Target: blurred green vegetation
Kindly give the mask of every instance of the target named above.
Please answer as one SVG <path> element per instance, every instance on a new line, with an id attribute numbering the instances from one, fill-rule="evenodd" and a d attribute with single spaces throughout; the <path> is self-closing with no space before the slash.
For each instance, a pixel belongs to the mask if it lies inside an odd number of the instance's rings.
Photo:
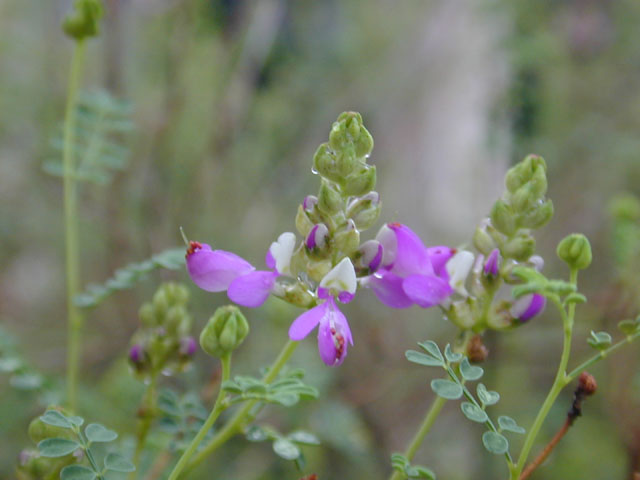
<path id="1" fill-rule="evenodd" d="M 575 359 L 589 354 L 585 340 L 590 330 L 612 330 L 619 319 L 638 314 L 638 249 L 620 244 L 640 219 L 607 208 L 620 191 L 640 196 L 640 4 L 634 0 L 584 0 L 419 2 L 348 1 L 105 0 L 106 16 L 101 38 L 90 42 L 85 84 L 88 91 L 103 88 L 132 103 L 135 129 L 128 138 L 129 166 L 106 187 L 81 187 L 82 282 L 102 282 L 117 268 L 180 244 L 179 225 L 193 238 L 235 252 L 259 265 L 269 243 L 282 231 L 292 230 L 296 207 L 305 194 L 315 191 L 317 179 L 310 172 L 312 154 L 341 110 L 359 110 L 377 143 L 372 156 L 384 204 L 381 220 L 407 222 L 430 243 L 464 244 L 501 189 L 501 178 L 507 166 L 532 151 L 546 158 L 556 216 L 537 241 L 549 276 L 567 275 L 554 253 L 556 244 L 567 232 L 584 231 L 594 246 L 594 263 L 582 276 L 581 289 L 591 301 L 578 309 Z M 0 1 L 0 277 L 0 321 L 32 368 L 51 378 L 63 376 L 65 335 L 61 182 L 43 172 L 42 164 L 55 153 L 50 144 L 62 117 L 71 46 L 58 27 L 71 2 Z M 300 427 L 317 433 L 324 446 L 305 448 L 309 468 L 322 478 L 387 478 L 390 454 L 403 449 L 432 398 L 425 371 L 404 361 L 404 351 L 424 339 L 447 343 L 455 332 L 435 310 L 388 311 L 369 292 L 363 292 L 345 309 L 356 340 L 343 367 L 328 370 L 318 359 L 312 339 L 292 359 L 308 371 L 306 379 L 320 389 L 320 400 L 287 410 L 268 408 L 263 417 L 285 432 Z M 640 461 L 640 384 L 638 347 L 632 347 L 592 369 L 601 389 L 585 406 L 584 414 L 534 478 L 628 478 Z M 81 409 L 102 423 L 129 436 L 143 386 L 130 375 L 124 361 L 131 334 L 137 329 L 137 309 L 164 279 L 186 280 L 184 273 L 160 272 L 130 291 L 116 293 L 88 315 L 84 346 Z M 528 427 L 552 380 L 561 342 L 560 323 L 550 308 L 545 315 L 513 333 L 486 336 L 490 352 L 484 383 L 502 394 L 501 410 Z M 487 455 L 480 442 L 481 430 L 463 419 L 456 405 L 447 405 L 416 459 L 447 480 L 504 477 L 503 459 Z M 298 479 L 295 467 L 275 457 L 268 446 L 236 439 L 193 478 Z M 286 339 L 286 328 L 298 311 L 273 299 L 262 308 L 247 313 L 252 331 L 234 360 L 234 372 L 256 374 L 258 366 L 269 363 Z M 11 478 L 18 453 L 28 444 L 26 426 L 50 398 L 11 388 L 5 375 L 0 378 L 0 478 Z M 193 370 L 165 381 L 174 388 L 201 391 L 208 405 L 218 364 L 200 353 Z M 198 329 L 226 297 L 192 289 L 195 322 Z M 560 425 L 571 402 L 569 390 L 561 396 L 540 436 L 538 450 Z"/>

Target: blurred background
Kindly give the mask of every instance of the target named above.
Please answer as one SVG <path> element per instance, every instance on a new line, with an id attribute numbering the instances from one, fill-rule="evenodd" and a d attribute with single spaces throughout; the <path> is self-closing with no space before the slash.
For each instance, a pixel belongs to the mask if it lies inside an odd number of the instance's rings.
<path id="1" fill-rule="evenodd" d="M 593 241 L 594 263 L 582 277 L 581 289 L 591 301 L 578 309 L 574 363 L 591 354 L 585 340 L 590 330 L 614 330 L 616 321 L 639 314 L 638 243 L 628 242 L 630 232 L 639 231 L 638 211 L 608 208 L 620 192 L 640 193 L 640 3 L 634 0 L 447 1 L 329 0 L 320 2 L 283 0 L 105 0 L 106 13 L 100 38 L 90 41 L 84 86 L 130 102 L 134 127 L 123 139 L 128 165 L 106 186 L 81 186 L 82 284 L 105 281 L 118 267 L 180 244 L 179 225 L 191 237 L 237 253 L 258 265 L 278 233 L 294 229 L 295 210 L 306 194 L 317 192 L 318 178 L 311 174 L 311 157 L 342 110 L 359 110 L 376 143 L 370 162 L 377 166 L 384 221 L 406 222 L 429 244 L 464 245 L 500 193 L 505 169 L 531 152 L 546 158 L 556 216 L 538 235 L 538 252 L 545 257 L 547 275 L 565 278 L 567 269 L 555 258 L 555 245 L 566 234 L 581 230 Z M 4 347 L 15 349 L 32 370 L 48 378 L 62 377 L 65 365 L 64 272 L 61 181 L 43 170 L 62 120 L 72 44 L 58 28 L 72 0 L 0 0 L 0 317 Z M 292 364 L 308 369 L 308 382 L 320 388 L 320 399 L 286 410 L 270 406 L 260 418 L 286 432 L 299 427 L 317 433 L 324 445 L 305 448 L 308 473 L 317 472 L 320 479 L 385 479 L 390 472 L 390 453 L 403 450 L 433 397 L 428 383 L 437 373 L 406 362 L 403 352 L 421 340 L 451 341 L 456 330 L 435 310 L 389 311 L 367 290 L 346 308 L 356 343 L 342 367 L 328 370 L 319 360 L 312 335 L 296 353 Z M 534 479 L 628 479 L 640 465 L 640 400 L 639 349 L 635 345 L 592 369 L 601 389 L 586 405 L 581 417 Z M 116 294 L 88 314 L 84 345 L 82 405 L 83 416 L 114 428 L 127 438 L 143 387 L 129 375 L 125 360 L 130 336 L 138 326 L 137 309 L 165 279 L 189 282 L 184 272 L 154 272 L 137 288 Z M 552 381 L 561 346 L 560 321 L 551 308 L 542 316 L 514 332 L 484 337 L 490 352 L 483 383 L 502 394 L 496 413 L 509 415 L 528 428 Z M 481 445 L 482 428 L 465 420 L 455 401 L 446 407 L 416 458 L 444 480 L 505 478 L 503 459 L 488 454 Z M 12 388 L 9 374 L 0 376 L 0 478 L 12 478 L 17 455 L 29 442 L 25 427 L 48 401 L 35 391 Z M 253 444 L 236 437 L 219 458 L 191 478 L 297 479 L 302 476 L 291 463 L 277 458 L 266 443 Z M 287 326 L 298 311 L 272 299 L 263 308 L 246 312 L 253 331 L 236 356 L 234 372 L 256 375 L 258 366 L 268 364 L 285 341 Z M 201 389 L 216 372 L 217 363 L 200 352 L 190 372 L 164 381 L 180 390 Z M 196 332 L 226 296 L 203 293 L 190 285 Z M 559 399 L 540 435 L 534 455 L 562 424 L 572 399 L 570 387 Z M 514 437 L 512 451 L 518 451 L 523 440 Z"/>

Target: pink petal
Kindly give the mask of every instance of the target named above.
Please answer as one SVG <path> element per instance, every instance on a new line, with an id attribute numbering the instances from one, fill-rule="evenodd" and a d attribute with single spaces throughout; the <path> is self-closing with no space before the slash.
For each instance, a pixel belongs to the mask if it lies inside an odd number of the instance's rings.
<path id="1" fill-rule="evenodd" d="M 427 248 L 427 254 L 433 267 L 435 274 L 439 276 L 446 272 L 445 267 L 447 262 L 456 252 L 456 250 L 446 246 L 436 246 Z"/>
<path id="2" fill-rule="evenodd" d="M 434 272 L 427 250 L 422 241 L 410 228 L 405 225 L 397 223 L 388 224 L 389 228 L 395 232 L 397 241 L 397 250 L 394 262 L 391 269 L 392 273 L 401 276 L 407 276 L 413 274 L 419 274 L 428 275 Z"/>
<path id="3" fill-rule="evenodd" d="M 197 286 L 204 290 L 212 292 L 217 292 L 226 290 L 231 282 L 239 276 L 249 273 L 255 269 L 252 265 L 242 258 L 230 252 L 219 250 L 211 250 L 210 246 L 206 244 L 202 244 L 202 247 L 188 253 L 186 259 L 187 270 L 191 278 Z"/>
<path id="4" fill-rule="evenodd" d="M 276 265 L 276 262 L 269 248 L 266 255 L 265 260 L 266 266 L 270 269 L 275 269 Z"/>
<path id="5" fill-rule="evenodd" d="M 228 297 L 234 302 L 245 307 L 255 308 L 261 306 L 267 299 L 278 276 L 277 272 L 267 271 L 254 271 L 245 275 L 238 277 L 229 285 L 227 293 Z"/>
<path id="6" fill-rule="evenodd" d="M 348 343 L 353 344 L 351 332 L 346 318 L 337 307 L 332 298 L 327 301 L 328 306 L 325 315 L 321 318 L 318 333 L 318 348 L 322 361 L 329 366 L 339 366 L 343 361 L 347 354 Z"/>
<path id="7" fill-rule="evenodd" d="M 372 275 L 361 281 L 362 285 L 370 287 L 374 292 L 378 299 L 384 304 L 392 308 L 399 308 L 397 309 L 407 308 L 413 305 L 413 302 L 405 293 L 402 286 L 403 278 L 384 270 L 380 275 Z"/>
<path id="8" fill-rule="evenodd" d="M 423 308 L 427 308 L 438 304 L 451 295 L 453 291 L 448 282 L 436 276 L 420 275 L 412 275 L 403 280 L 403 289 L 407 296 L 414 302 Z"/>
<path id="9" fill-rule="evenodd" d="M 294 320 L 289 329 L 289 339 L 297 341 L 304 339 L 319 323 L 326 312 L 328 306 L 327 302 L 325 302 L 303 313 Z"/>

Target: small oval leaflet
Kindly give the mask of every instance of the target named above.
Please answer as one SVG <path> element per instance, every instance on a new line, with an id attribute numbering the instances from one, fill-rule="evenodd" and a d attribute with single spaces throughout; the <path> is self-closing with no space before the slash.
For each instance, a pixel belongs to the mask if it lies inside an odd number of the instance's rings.
<path id="1" fill-rule="evenodd" d="M 55 410 L 47 410 L 40 418 L 41 421 L 49 425 L 70 429 L 73 425 L 71 421 L 64 415 L 60 412 Z"/>
<path id="2" fill-rule="evenodd" d="M 463 413 L 468 419 L 475 422 L 482 423 L 486 422 L 488 419 L 487 413 L 474 404 L 470 402 L 464 402 L 460 405 Z"/>
<path id="3" fill-rule="evenodd" d="M 444 358 L 438 346 L 434 341 L 430 341 L 422 342 L 417 344 L 422 348 L 429 354 L 440 361 L 442 363 L 444 363 Z"/>
<path id="4" fill-rule="evenodd" d="M 60 438 L 47 438 L 38 443 L 38 448 L 40 452 L 41 456 L 54 458 L 68 455 L 78 449 L 80 446 L 76 441 Z"/>
<path id="5" fill-rule="evenodd" d="M 309 432 L 303 431 L 296 431 L 291 433 L 287 436 L 289 440 L 298 443 L 309 445 L 320 445 L 320 441 L 317 436 Z"/>
<path id="6" fill-rule="evenodd" d="M 491 391 L 487 390 L 484 384 L 480 383 L 477 387 L 477 393 L 478 397 L 484 405 L 488 406 L 496 404 L 500 399 L 499 393 L 495 391 Z"/>
<path id="7" fill-rule="evenodd" d="M 79 465 L 70 465 L 63 468 L 60 473 L 60 480 L 94 480 L 98 475 L 92 470 L 86 467 Z"/>
<path id="8" fill-rule="evenodd" d="M 463 355 L 459 353 L 454 353 L 451 348 L 450 344 L 447 344 L 445 348 L 445 356 L 448 362 L 452 363 L 456 363 L 463 359 Z"/>
<path id="9" fill-rule="evenodd" d="M 638 320 L 632 320 L 628 319 L 622 321 L 618 323 L 618 329 L 625 335 L 629 336 L 635 334 L 640 328 L 640 323 L 638 323 Z"/>
<path id="10" fill-rule="evenodd" d="M 443 366 L 443 362 L 440 360 L 424 353 L 412 350 L 407 350 L 405 353 L 407 360 L 413 363 L 429 366 Z"/>
<path id="11" fill-rule="evenodd" d="M 588 344 L 593 348 L 600 350 L 606 349 L 612 342 L 612 338 L 610 334 L 604 331 L 598 332 L 591 331 L 591 336 L 587 340 Z"/>
<path id="12" fill-rule="evenodd" d="M 483 376 L 484 370 L 480 367 L 471 365 L 466 357 L 465 357 L 460 364 L 460 373 L 464 379 L 470 381 L 477 380 Z"/>
<path id="13" fill-rule="evenodd" d="M 457 399 L 461 397 L 463 393 L 463 388 L 458 384 L 450 380 L 442 379 L 435 379 L 431 381 L 431 387 L 434 392 L 441 397 L 446 399 L 453 400 Z"/>
<path id="14" fill-rule="evenodd" d="M 482 440 L 485 447 L 489 452 L 496 454 L 503 454 L 507 452 L 509 447 L 508 441 L 505 437 L 498 433 L 491 431 L 487 431 L 482 435 Z"/>
<path id="15" fill-rule="evenodd" d="M 85 429 L 85 433 L 89 441 L 94 442 L 110 442 L 114 440 L 118 437 L 117 433 L 104 427 L 103 425 L 93 423 L 88 425 Z"/>
<path id="16" fill-rule="evenodd" d="M 246 437 L 248 441 L 255 442 L 261 442 L 266 440 L 269 438 L 267 434 L 264 429 L 256 425 L 251 425 L 245 433 L 245 437 Z"/>
<path id="17" fill-rule="evenodd" d="M 107 470 L 119 472 L 131 472 L 135 471 L 135 467 L 133 463 L 123 456 L 119 454 L 115 453 L 108 453 L 104 460 L 104 465 Z"/>
<path id="18" fill-rule="evenodd" d="M 301 454 L 300 449 L 292 442 L 284 438 L 281 438 L 276 440 L 273 444 L 273 449 L 276 454 L 282 458 L 289 460 L 294 460 L 298 458 Z"/>
<path id="19" fill-rule="evenodd" d="M 503 431 L 507 431 L 515 433 L 522 434 L 526 433 L 525 429 L 517 424 L 515 420 L 510 417 L 506 416 L 499 416 L 498 421 L 499 426 Z"/>

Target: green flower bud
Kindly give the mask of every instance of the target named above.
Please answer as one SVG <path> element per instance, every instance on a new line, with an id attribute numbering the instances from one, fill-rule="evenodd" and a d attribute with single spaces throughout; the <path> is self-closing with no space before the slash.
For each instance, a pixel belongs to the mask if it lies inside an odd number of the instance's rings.
<path id="1" fill-rule="evenodd" d="M 172 335 L 183 335 L 189 332 L 190 328 L 191 320 L 184 306 L 180 305 L 176 305 L 168 309 L 165 324 L 168 333 Z"/>
<path id="2" fill-rule="evenodd" d="M 306 237 L 315 224 L 309 217 L 308 213 L 306 212 L 301 204 L 298 208 L 296 215 L 295 222 L 296 228 L 302 237 Z"/>
<path id="3" fill-rule="evenodd" d="M 477 300 L 473 297 L 469 297 L 465 299 L 453 302 L 446 312 L 446 316 L 454 325 L 463 330 L 468 330 L 473 328 L 478 317 L 474 312 L 476 308 Z"/>
<path id="4" fill-rule="evenodd" d="M 515 233 L 516 227 L 515 216 L 510 206 L 506 204 L 502 199 L 495 202 L 495 203 L 491 211 L 490 216 L 492 224 L 496 229 L 505 235 L 510 236 Z"/>
<path id="5" fill-rule="evenodd" d="M 557 254 L 559 258 L 568 264 L 570 268 L 580 270 L 585 269 L 591 264 L 592 258 L 592 253 L 589 240 L 582 234 L 571 234 L 564 238 L 558 245 L 557 250 Z"/>
<path id="6" fill-rule="evenodd" d="M 314 169 L 322 176 L 330 180 L 338 183 L 342 182 L 344 178 L 352 172 L 356 166 L 357 162 L 354 151 L 342 150 L 332 151 L 328 144 L 324 143 L 319 147 L 314 156 Z"/>
<path id="7" fill-rule="evenodd" d="M 619 194 L 611 201 L 609 209 L 612 216 L 616 219 L 636 222 L 640 220 L 640 200 L 632 194 Z"/>
<path id="8" fill-rule="evenodd" d="M 341 211 L 344 207 L 344 201 L 342 195 L 328 182 L 323 180 L 319 191 L 317 207 L 324 213 L 328 215 L 332 215 Z"/>
<path id="9" fill-rule="evenodd" d="M 485 255 L 489 255 L 491 251 L 497 248 L 497 244 L 487 230 L 492 227 L 489 225 L 484 224 L 477 227 L 474 233 L 472 241 L 474 245 L 478 251 Z"/>
<path id="10" fill-rule="evenodd" d="M 309 291 L 307 287 L 299 282 L 286 287 L 282 293 L 276 293 L 279 297 L 284 299 L 287 302 L 293 305 L 303 308 L 309 308 L 313 306 L 315 302 L 315 297 L 313 293 Z"/>
<path id="11" fill-rule="evenodd" d="M 307 268 L 306 269 L 307 273 L 312 280 L 318 283 L 322 280 L 327 273 L 331 270 L 332 266 L 332 262 L 328 259 L 320 260 L 316 260 L 310 259 L 307 264 Z"/>
<path id="12" fill-rule="evenodd" d="M 371 152 L 374 146 L 374 143 L 372 135 L 369 132 L 363 125 L 360 129 L 360 134 L 359 138 L 355 141 L 355 152 L 357 157 L 360 158 L 367 157 Z"/>
<path id="13" fill-rule="evenodd" d="M 360 244 L 360 239 L 359 232 L 357 229 L 353 220 L 349 220 L 345 226 L 335 233 L 334 238 L 334 246 L 341 252 L 350 257 L 358 248 Z"/>
<path id="14" fill-rule="evenodd" d="M 527 261 L 535 251 L 535 239 L 527 233 L 520 233 L 505 244 L 502 253 L 505 258 L 512 258 L 518 261 Z"/>
<path id="15" fill-rule="evenodd" d="M 169 307 L 169 302 L 166 290 L 161 286 L 156 292 L 153 297 L 152 301 L 154 314 L 156 317 L 156 321 L 163 318 Z"/>
<path id="16" fill-rule="evenodd" d="M 507 190 L 511 193 L 513 193 L 525 184 L 533 179 L 533 177 L 536 177 L 535 182 L 541 182 L 540 174 L 544 176 L 544 192 L 546 192 L 546 163 L 542 157 L 535 155 L 530 155 L 510 169 L 505 176 L 505 183 Z M 534 190 L 538 191 L 543 185 L 543 184 L 539 183 Z"/>
<path id="17" fill-rule="evenodd" d="M 353 220 L 358 230 L 362 231 L 371 227 L 377 220 L 381 210 L 381 204 L 379 194 L 376 192 L 369 192 L 369 193 L 353 200 L 348 205 L 346 214 L 348 218 Z"/>
<path id="18" fill-rule="evenodd" d="M 540 228 L 550 221 L 554 213 L 554 208 L 551 200 L 547 200 L 546 202 L 542 203 L 520 218 L 520 222 L 521 226 L 532 229 L 536 229 Z"/>
<path id="19" fill-rule="evenodd" d="M 347 176 L 344 181 L 344 191 L 347 195 L 354 196 L 360 196 L 372 191 L 375 187 L 376 183 L 376 167 L 374 166 L 365 165 L 357 172 L 355 172 Z"/>
<path id="20" fill-rule="evenodd" d="M 141 306 L 139 313 L 139 317 L 141 322 L 143 326 L 147 327 L 151 327 L 156 326 L 154 311 L 153 305 L 150 303 L 146 303 Z"/>
<path id="21" fill-rule="evenodd" d="M 249 331 L 249 326 L 247 320 L 239 309 L 235 306 L 230 305 L 218 308 L 202 331 L 200 337 L 200 344 L 202 349 L 208 354 L 215 357 L 221 357 L 230 353 L 239 347 L 246 337 Z"/>
<path id="22" fill-rule="evenodd" d="M 63 31 L 69 36 L 77 40 L 80 40 L 89 37 L 96 36 L 99 32 L 99 22 L 103 14 L 103 6 L 101 0 L 75 0 L 74 7 L 74 11 L 65 17 L 62 26 Z"/>

